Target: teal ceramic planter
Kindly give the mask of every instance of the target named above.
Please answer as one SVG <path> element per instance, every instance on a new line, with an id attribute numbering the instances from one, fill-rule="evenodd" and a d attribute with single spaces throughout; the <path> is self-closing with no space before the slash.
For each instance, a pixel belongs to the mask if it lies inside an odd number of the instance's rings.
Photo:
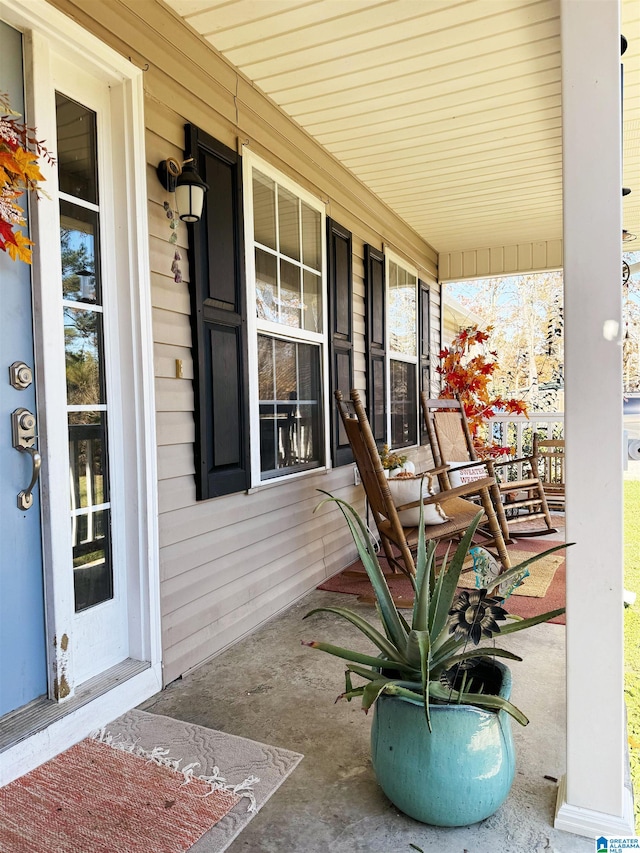
<path id="1" fill-rule="evenodd" d="M 378 783 L 388 798 L 402 811 L 418 821 L 437 826 L 464 826 L 485 819 L 496 811 L 507 797 L 515 775 L 515 759 L 510 716 L 504 711 L 495 712 L 464 705 L 431 705 L 432 733 L 428 730 L 422 706 L 409 700 L 381 695 L 376 702 L 371 735 L 372 761 Z M 509 669 L 501 664 L 496 664 L 502 672 L 502 684 L 499 695 L 508 700 L 511 690 L 511 675 Z"/>

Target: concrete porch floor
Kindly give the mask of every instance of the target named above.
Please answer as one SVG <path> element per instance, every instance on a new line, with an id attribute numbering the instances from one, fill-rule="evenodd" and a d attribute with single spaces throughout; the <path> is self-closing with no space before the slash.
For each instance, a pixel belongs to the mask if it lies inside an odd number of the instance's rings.
<path id="1" fill-rule="evenodd" d="M 358 631 L 333 614 L 318 614 L 303 622 L 302 616 L 314 607 L 326 605 L 348 606 L 372 618 L 373 607 L 358 603 L 354 596 L 316 590 L 248 637 L 144 703 L 140 708 L 303 753 L 306 758 L 228 849 L 232 853 L 334 853 L 411 851 L 465 853 L 593 853 L 594 841 L 552 829 L 557 787 L 554 781 L 564 773 L 565 749 L 564 626 L 544 624 L 506 639 L 503 645 L 524 657 L 523 663 L 513 662 L 514 691 L 512 699 L 531 720 L 526 728 L 513 724 L 517 755 L 516 779 L 509 798 L 494 816 L 467 828 L 439 829 L 423 825 L 397 811 L 378 787 L 371 767 L 369 746 L 370 720 L 361 710 L 358 701 L 333 703 L 344 686 L 344 666 L 338 659 L 301 645 L 301 640 L 324 640 L 341 646 L 358 643 Z"/>

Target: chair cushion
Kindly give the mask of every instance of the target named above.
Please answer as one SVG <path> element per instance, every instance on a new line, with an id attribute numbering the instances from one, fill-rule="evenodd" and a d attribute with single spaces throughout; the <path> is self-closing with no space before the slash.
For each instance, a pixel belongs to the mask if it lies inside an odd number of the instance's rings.
<path id="1" fill-rule="evenodd" d="M 417 501 L 422 497 L 429 497 L 434 494 L 431 475 L 427 474 L 423 476 L 411 477 L 389 477 L 388 483 L 395 506 L 400 506 Z M 439 504 L 424 504 L 424 525 L 433 525 L 445 523 L 448 519 Z M 398 513 L 399 519 L 403 527 L 412 527 L 419 524 L 420 516 L 420 506 L 411 509 L 403 510 Z"/>
<path id="2" fill-rule="evenodd" d="M 450 498 L 442 503 L 443 510 L 450 516 L 450 520 L 443 523 L 440 527 L 436 528 L 437 532 L 433 538 L 444 539 L 457 533 L 462 532 L 468 528 L 480 509 L 477 505 L 462 498 Z M 418 536 L 418 527 L 405 531 L 406 540 L 410 547 L 416 547 Z"/>

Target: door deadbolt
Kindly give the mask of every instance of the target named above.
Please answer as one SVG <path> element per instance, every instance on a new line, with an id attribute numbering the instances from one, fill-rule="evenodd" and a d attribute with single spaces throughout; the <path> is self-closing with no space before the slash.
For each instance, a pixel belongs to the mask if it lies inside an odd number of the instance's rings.
<path id="1" fill-rule="evenodd" d="M 31 368 L 23 362 L 14 362 L 9 368 L 10 383 L 16 390 L 24 390 L 32 384 L 33 380 L 33 373 Z"/>

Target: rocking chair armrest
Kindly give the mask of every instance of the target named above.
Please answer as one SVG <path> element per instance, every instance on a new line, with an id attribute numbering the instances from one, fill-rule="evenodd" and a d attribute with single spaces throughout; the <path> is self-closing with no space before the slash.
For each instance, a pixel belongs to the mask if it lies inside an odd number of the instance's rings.
<path id="1" fill-rule="evenodd" d="M 444 464 L 433 468 L 427 469 L 423 472 L 416 473 L 416 478 L 423 476 L 430 475 L 436 475 L 444 472 L 450 469 L 449 465 Z"/>
<path id="2" fill-rule="evenodd" d="M 498 462 L 494 460 L 483 460 L 486 462 L 490 461 L 494 467 L 501 467 L 512 464 L 521 463 L 527 462 L 533 465 L 534 460 L 534 456 L 528 456 L 526 457 L 522 457 L 510 459 L 503 461 Z"/>
<path id="3" fill-rule="evenodd" d="M 485 477 L 471 482 L 445 491 L 441 491 L 432 497 L 439 498 L 441 503 L 455 497 L 462 497 L 466 495 L 478 494 L 482 489 L 487 489 L 496 484 L 495 477 Z"/>
<path id="4" fill-rule="evenodd" d="M 425 498 L 423 502 L 418 500 L 407 503 L 406 504 L 396 505 L 395 508 L 397 512 L 401 512 L 406 510 L 415 508 L 419 507 L 421 503 L 427 504 L 431 502 L 430 500 Z"/>
<path id="5" fill-rule="evenodd" d="M 424 497 L 422 500 L 417 500 L 404 504 L 395 506 L 398 512 L 408 509 L 419 507 L 421 502 L 425 505 L 436 504 L 441 503 L 454 498 L 472 494 L 476 494 L 483 489 L 488 488 L 495 484 L 495 479 L 491 477 L 486 477 L 460 486 L 439 492 L 433 495 Z"/>
<path id="6" fill-rule="evenodd" d="M 425 505 L 438 504 L 441 500 L 442 493 L 436 493 L 435 495 L 425 496 L 421 501 L 420 499 L 396 506 L 398 512 L 419 507 L 421 503 Z M 446 492 L 447 496 L 450 492 Z"/>
<path id="7" fill-rule="evenodd" d="M 450 471 L 461 471 L 463 470 L 481 466 L 486 467 L 490 464 L 492 460 L 475 460 L 464 463 L 455 462 L 455 469 L 451 465 L 447 466 Z"/>

